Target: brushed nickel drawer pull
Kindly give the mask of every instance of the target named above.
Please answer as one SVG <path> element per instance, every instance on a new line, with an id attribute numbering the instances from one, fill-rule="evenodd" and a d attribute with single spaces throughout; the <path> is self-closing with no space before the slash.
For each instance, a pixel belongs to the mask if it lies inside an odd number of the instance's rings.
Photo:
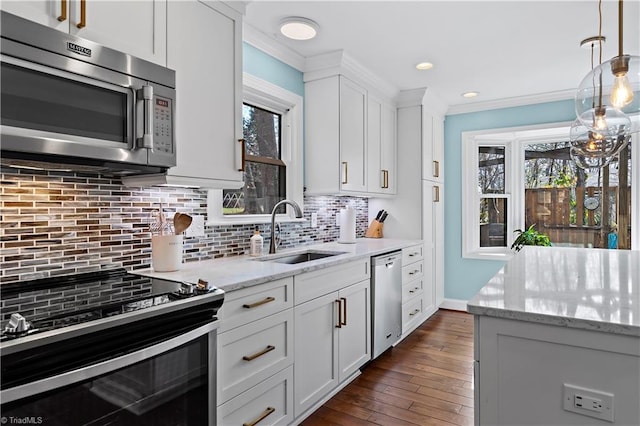
<path id="1" fill-rule="evenodd" d="M 243 360 L 247 361 L 251 361 L 271 351 L 275 350 L 275 346 L 269 344 L 266 348 L 261 351 L 251 355 L 243 356 Z"/>
<path id="2" fill-rule="evenodd" d="M 274 412 L 275 412 L 275 408 L 271 407 L 267 407 L 265 411 L 258 417 L 254 420 L 248 423 L 243 423 L 243 426 L 254 426 L 258 424 L 261 421 Z"/>
<path id="3" fill-rule="evenodd" d="M 66 20 L 67 18 L 67 0 L 61 0 L 61 15 L 56 19 L 61 22 L 62 22 Z"/>
<path id="4" fill-rule="evenodd" d="M 435 186 L 433 187 L 434 191 L 434 196 L 433 201 L 435 202 L 439 202 L 440 200 L 440 195 L 439 186 Z"/>
<path id="5" fill-rule="evenodd" d="M 273 297 L 266 297 L 266 298 L 260 301 L 250 304 L 245 304 L 244 303 L 243 308 L 249 309 L 257 307 L 262 305 L 268 303 L 275 301 L 275 298 Z"/>
<path id="6" fill-rule="evenodd" d="M 413 312 L 409 313 L 409 316 L 413 316 L 420 312 L 420 310 L 419 309 L 415 309 Z"/>
<path id="7" fill-rule="evenodd" d="M 435 177 L 439 177 L 439 161 L 434 160 L 433 162 L 434 170 L 433 176 Z"/>
<path id="8" fill-rule="evenodd" d="M 86 0 L 81 0 L 80 3 L 80 12 L 81 16 L 80 21 L 76 26 L 80 29 L 86 27 Z"/>
<path id="9" fill-rule="evenodd" d="M 420 272 L 420 269 L 416 269 L 411 272 L 409 272 L 409 275 L 413 275 Z"/>

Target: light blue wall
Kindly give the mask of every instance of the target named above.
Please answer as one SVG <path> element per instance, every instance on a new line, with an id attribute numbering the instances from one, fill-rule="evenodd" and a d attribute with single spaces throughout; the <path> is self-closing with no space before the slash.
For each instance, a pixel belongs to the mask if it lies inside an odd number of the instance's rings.
<path id="1" fill-rule="evenodd" d="M 461 136 L 462 132 L 501 128 L 505 128 L 575 120 L 574 104 L 573 99 L 525 106 L 446 116 L 444 133 L 445 143 L 445 179 L 446 183 L 445 216 L 445 298 L 451 299 L 468 300 L 503 266 L 504 262 L 467 259 L 462 259 L 462 216 L 461 212 L 462 198 L 462 157 Z"/>
<path id="2" fill-rule="evenodd" d="M 275 58 L 247 43 L 243 43 L 243 70 L 248 73 L 263 80 L 270 82 L 298 95 L 304 97 L 304 85 L 302 72 Z"/>

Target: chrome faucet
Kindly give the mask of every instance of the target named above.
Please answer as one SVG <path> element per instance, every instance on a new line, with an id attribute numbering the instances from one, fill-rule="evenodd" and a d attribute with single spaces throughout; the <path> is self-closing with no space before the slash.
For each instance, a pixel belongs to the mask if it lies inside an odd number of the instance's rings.
<path id="1" fill-rule="evenodd" d="M 272 211 L 271 216 L 270 244 L 269 253 L 270 254 L 276 253 L 277 245 L 275 237 L 275 219 L 276 211 L 281 205 L 286 204 L 290 204 L 294 209 L 296 219 L 297 218 L 302 218 L 302 210 L 296 202 L 285 199 L 275 204 Z"/>

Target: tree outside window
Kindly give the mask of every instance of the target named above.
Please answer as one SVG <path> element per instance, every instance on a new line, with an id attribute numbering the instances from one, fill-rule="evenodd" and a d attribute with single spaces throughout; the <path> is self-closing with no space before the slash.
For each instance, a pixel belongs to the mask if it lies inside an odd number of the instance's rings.
<path id="1" fill-rule="evenodd" d="M 243 107 L 243 136 L 245 141 L 244 172 L 244 187 L 239 190 L 223 190 L 223 215 L 244 215 L 269 214 L 276 203 L 284 199 L 286 195 L 286 164 L 281 160 L 282 150 L 282 114 L 277 113 L 245 103 Z"/>

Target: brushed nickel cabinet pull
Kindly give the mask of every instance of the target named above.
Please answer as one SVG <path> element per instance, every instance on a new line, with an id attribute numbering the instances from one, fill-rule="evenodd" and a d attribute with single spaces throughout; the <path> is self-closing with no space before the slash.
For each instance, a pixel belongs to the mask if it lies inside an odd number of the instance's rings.
<path id="1" fill-rule="evenodd" d="M 347 299 L 343 297 L 340 299 L 344 302 L 343 309 L 343 321 L 341 325 L 346 326 L 347 324 Z"/>
<path id="2" fill-rule="evenodd" d="M 61 0 L 61 12 L 60 16 L 58 16 L 57 20 L 61 22 L 65 21 L 67 18 L 67 0 Z"/>
<path id="3" fill-rule="evenodd" d="M 435 202 L 439 202 L 440 200 L 439 190 L 439 186 L 434 186 L 434 196 L 433 201 Z"/>
<path id="4" fill-rule="evenodd" d="M 273 297 L 266 297 L 266 298 L 260 301 L 250 304 L 245 304 L 244 303 L 243 308 L 249 309 L 257 307 L 262 305 L 268 303 L 275 301 L 275 298 Z"/>
<path id="5" fill-rule="evenodd" d="M 413 316 L 420 312 L 420 310 L 419 309 L 415 309 L 413 312 L 409 313 L 409 316 Z"/>
<path id="6" fill-rule="evenodd" d="M 348 182 L 348 166 L 347 162 L 342 162 L 343 170 L 343 177 L 342 184 L 347 184 Z"/>
<path id="7" fill-rule="evenodd" d="M 240 139 L 237 140 L 240 144 L 240 153 L 241 151 L 240 157 L 240 161 L 241 163 L 238 169 L 238 171 L 245 171 L 246 148 L 245 140 L 244 138 Z"/>
<path id="8" fill-rule="evenodd" d="M 413 275 L 420 272 L 420 270 L 418 269 L 416 269 L 411 272 L 409 272 L 409 275 Z"/>
<path id="9" fill-rule="evenodd" d="M 337 311 L 338 309 L 338 318 L 336 328 L 342 328 L 342 300 L 340 299 L 336 299 L 335 302 L 336 303 L 338 304 Z"/>
<path id="10" fill-rule="evenodd" d="M 381 181 L 382 179 L 381 185 L 380 187 L 384 189 L 385 187 L 386 178 L 385 175 L 385 170 L 383 169 L 381 169 Z"/>
<path id="11" fill-rule="evenodd" d="M 272 413 L 275 412 L 275 408 L 271 407 L 267 407 L 263 413 L 254 420 L 248 423 L 243 423 L 243 426 L 254 426 L 264 419 Z"/>
<path id="12" fill-rule="evenodd" d="M 433 163 L 433 167 L 434 171 L 433 176 L 435 177 L 439 177 L 439 161 L 434 160 Z"/>
<path id="13" fill-rule="evenodd" d="M 388 170 L 383 170 L 384 174 L 384 184 L 383 188 L 388 189 L 389 187 L 389 174 Z"/>
<path id="14" fill-rule="evenodd" d="M 250 355 L 243 356 L 243 360 L 247 361 L 251 361 L 275 349 L 275 346 L 271 345 L 269 345 L 264 349 L 254 354 Z"/>
<path id="15" fill-rule="evenodd" d="M 80 21 L 77 25 L 77 28 L 81 29 L 85 27 L 86 27 L 86 0 L 81 0 L 80 5 L 80 12 L 81 16 Z"/>

